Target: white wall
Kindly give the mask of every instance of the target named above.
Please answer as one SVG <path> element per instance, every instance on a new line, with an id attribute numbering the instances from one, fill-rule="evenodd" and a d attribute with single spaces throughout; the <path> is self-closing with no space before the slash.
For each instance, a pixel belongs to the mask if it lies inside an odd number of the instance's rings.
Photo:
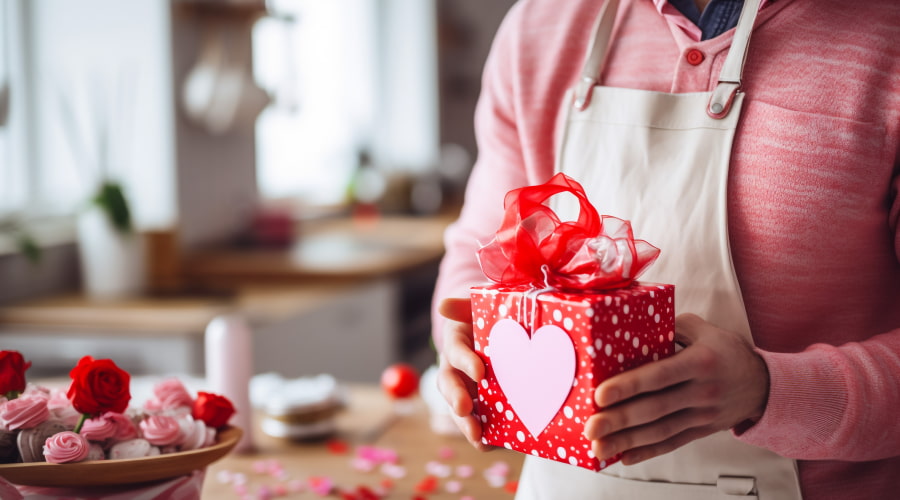
<path id="1" fill-rule="evenodd" d="M 202 43 L 203 23 L 193 17 L 174 10 L 172 18 L 171 60 L 172 72 L 170 83 L 175 93 L 171 106 L 175 106 L 174 128 L 176 168 L 176 204 L 178 208 L 178 226 L 183 247 L 194 248 L 218 244 L 234 238 L 249 224 L 257 198 L 255 167 L 255 141 L 253 124 L 240 122 L 227 132 L 220 135 L 213 134 L 189 120 L 181 104 L 183 83 L 195 65 Z M 241 39 L 249 53 L 251 40 L 248 33 Z M 181 0 L 174 3 L 187 3 Z"/>

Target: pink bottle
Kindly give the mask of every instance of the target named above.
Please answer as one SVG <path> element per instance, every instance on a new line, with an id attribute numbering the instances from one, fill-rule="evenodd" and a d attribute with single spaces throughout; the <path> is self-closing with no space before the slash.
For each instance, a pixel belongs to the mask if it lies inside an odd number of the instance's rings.
<path id="1" fill-rule="evenodd" d="M 252 332 L 244 319 L 237 315 L 228 315 L 214 318 L 207 327 L 205 335 L 205 357 L 207 381 L 211 392 L 220 394 L 230 399 L 235 406 L 236 412 L 229 423 L 242 429 L 243 437 L 234 450 L 239 453 L 250 452 L 253 448 L 252 435 L 253 431 L 252 422 L 253 411 L 249 396 L 249 384 L 253 373 L 252 364 L 253 353 L 252 346 Z"/>

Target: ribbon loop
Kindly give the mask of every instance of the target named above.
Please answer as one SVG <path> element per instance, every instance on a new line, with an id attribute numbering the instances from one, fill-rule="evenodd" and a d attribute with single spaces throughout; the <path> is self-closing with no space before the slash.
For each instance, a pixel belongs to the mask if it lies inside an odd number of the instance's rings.
<path id="1" fill-rule="evenodd" d="M 503 221 L 493 240 L 478 251 L 478 259 L 484 273 L 491 280 L 508 286 L 529 285 L 535 287 L 550 286 L 559 289 L 588 290 L 601 290 L 627 286 L 641 274 L 659 255 L 659 250 L 643 240 L 635 240 L 630 222 L 610 216 L 600 216 L 589 200 L 581 184 L 560 172 L 544 184 L 511 190 L 505 197 Z M 561 221 L 557 215 L 546 203 L 553 195 L 568 193 L 576 196 L 581 211 L 576 221 Z"/>

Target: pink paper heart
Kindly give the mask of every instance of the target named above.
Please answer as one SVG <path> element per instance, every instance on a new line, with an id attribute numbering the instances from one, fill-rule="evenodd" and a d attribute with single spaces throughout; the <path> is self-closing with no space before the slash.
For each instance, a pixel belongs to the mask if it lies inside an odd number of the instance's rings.
<path id="1" fill-rule="evenodd" d="M 509 403 L 533 437 L 537 437 L 549 424 L 565 401 L 572 387 L 575 374 L 576 362 L 575 350 L 571 338 L 564 330 L 554 325 L 546 325 L 538 328 L 530 338 L 525 329 L 514 320 L 502 319 L 493 326 L 489 335 L 489 357 L 495 376 Z"/>

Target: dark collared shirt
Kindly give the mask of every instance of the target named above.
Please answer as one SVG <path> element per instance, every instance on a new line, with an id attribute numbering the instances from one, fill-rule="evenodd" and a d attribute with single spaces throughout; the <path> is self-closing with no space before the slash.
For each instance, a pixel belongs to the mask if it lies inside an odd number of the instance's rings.
<path id="1" fill-rule="evenodd" d="M 671 4 L 702 30 L 702 40 L 713 38 L 736 26 L 743 4 L 743 0 L 711 0 L 701 14 L 693 0 L 668 0 Z"/>

